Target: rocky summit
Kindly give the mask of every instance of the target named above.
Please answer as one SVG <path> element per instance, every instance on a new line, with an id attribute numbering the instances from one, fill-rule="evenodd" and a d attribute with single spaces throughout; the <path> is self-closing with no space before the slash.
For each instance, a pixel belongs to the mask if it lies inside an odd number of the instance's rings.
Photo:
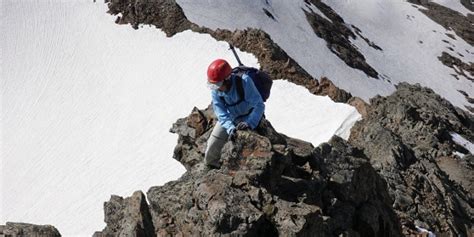
<path id="1" fill-rule="evenodd" d="M 438 236 L 473 236 L 474 204 L 472 193 L 474 159 L 468 150 L 454 142 L 451 134 L 456 133 L 472 141 L 474 136 L 472 116 L 454 107 L 431 90 L 416 85 L 400 84 L 397 91 L 389 97 L 377 97 L 358 107 L 366 113 L 365 118 L 356 124 L 348 142 L 334 135 L 331 140 L 316 147 L 310 143 L 286 136 L 275 131 L 270 122 L 263 119 L 257 131 L 239 131 L 237 139 L 226 143 L 222 151 L 222 168 L 208 170 L 202 165 L 206 142 L 216 122 L 212 108 L 201 110 L 195 108 L 188 117 L 179 119 L 170 130 L 180 136 L 173 157 L 186 167 L 187 171 L 180 179 L 161 186 L 150 188 L 146 195 L 139 191 L 128 198 L 114 196 L 104 205 L 106 228 L 94 236 L 404 236 L 420 236 L 422 229 L 430 230 Z"/>
<path id="2" fill-rule="evenodd" d="M 195 108 L 188 117 L 177 121 L 170 130 L 179 135 L 179 140 L 173 156 L 187 168 L 187 172 L 178 180 L 159 187 L 152 187 L 147 194 L 150 205 L 143 201 L 143 194 L 137 193 L 118 204 L 115 195 L 105 206 L 107 228 L 97 236 L 113 236 L 129 233 L 146 236 L 190 236 L 194 235 L 211 236 L 223 235 L 252 236 L 312 236 L 316 233 L 325 236 L 340 234 L 371 236 L 383 234 L 390 236 L 401 236 L 399 220 L 391 207 L 391 200 L 385 182 L 358 149 L 354 149 L 342 139 L 335 137 L 329 142 L 316 148 L 310 143 L 287 137 L 276 132 L 268 121 L 263 120 L 259 131 L 240 131 L 235 142 L 229 142 L 224 146 L 221 159 L 222 165 L 221 169 L 208 170 L 201 166 L 207 139 L 216 121 L 212 109 L 200 110 Z M 145 215 L 152 219 L 144 220 Z"/>

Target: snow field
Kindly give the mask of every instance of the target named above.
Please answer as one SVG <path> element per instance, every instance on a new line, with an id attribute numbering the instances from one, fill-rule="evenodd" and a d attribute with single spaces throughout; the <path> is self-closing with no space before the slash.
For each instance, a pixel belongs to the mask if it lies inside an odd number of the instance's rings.
<path id="1" fill-rule="evenodd" d="M 455 36 L 456 40 L 451 39 L 446 33 L 456 35 L 454 31 L 447 30 L 433 21 L 409 3 L 404 1 L 362 0 L 358 2 L 350 1 L 323 1 L 330 6 L 350 24 L 353 24 L 360 28 L 363 34 L 383 49 L 383 51 L 376 50 L 368 46 L 366 42 L 359 38 L 354 43 L 366 57 L 366 61 L 380 73 L 388 76 L 389 80 L 394 84 L 404 81 L 412 84 L 419 83 L 423 86 L 429 87 L 455 105 L 465 110 L 464 105 L 470 105 L 462 94 L 457 91 L 462 90 L 474 96 L 474 84 L 463 76 L 459 76 L 460 80 L 455 79 L 451 74 L 457 74 L 454 70 L 442 64 L 438 57 L 445 51 L 467 63 L 474 61 L 474 53 L 471 46 L 459 37 Z M 367 6 L 372 6 L 372 10 L 367 10 Z M 447 47 L 452 47 L 454 52 L 450 51 Z"/>
<path id="2" fill-rule="evenodd" d="M 361 71 L 348 66 L 328 49 L 324 40 L 316 36 L 306 19 L 304 11 L 313 12 L 327 18 L 324 14 L 313 6 L 306 4 L 303 0 L 293 1 L 279 0 L 241 1 L 223 0 L 219 1 L 197 0 L 177 0 L 178 4 L 182 7 L 186 16 L 191 22 L 214 29 L 221 28 L 232 30 L 250 27 L 264 30 L 282 48 L 307 71 L 315 78 L 326 76 L 334 82 L 338 87 L 366 100 L 378 94 L 383 95 L 391 94 L 395 89 L 394 85 L 404 81 L 430 87 L 455 105 L 464 109 L 464 105 L 470 105 L 458 90 L 463 90 L 470 95 L 474 95 L 474 84 L 462 76 L 457 80 L 451 75 L 456 72 L 441 63 L 437 58 L 444 50 L 468 63 L 474 61 L 474 53 L 471 46 L 457 36 L 455 41 L 444 34 L 446 33 L 455 34 L 434 22 L 406 1 L 369 0 L 353 1 L 349 0 L 331 1 L 323 1 L 342 17 L 348 26 L 352 24 L 361 29 L 363 35 L 383 49 L 383 52 L 370 47 L 359 37 L 352 42 L 366 58 L 366 60 L 383 78 L 378 80 L 369 77 Z M 264 8 L 274 16 L 274 20 L 264 14 Z M 451 52 L 447 47 L 453 47 L 456 52 Z M 441 41 L 447 39 L 449 45 Z M 463 57 L 456 54 L 461 53 Z"/>
<path id="3" fill-rule="evenodd" d="M 106 5 L 85 0 L 69 1 L 20 1 L 2 0 L 1 31 L 1 124 L 0 223 L 11 221 L 55 225 L 64 236 L 90 236 L 94 231 L 103 229 L 103 203 L 113 194 L 128 196 L 135 190 L 147 191 L 149 187 L 177 179 L 185 170 L 172 156 L 177 136 L 168 132 L 172 123 L 190 113 L 193 107 L 204 108 L 210 103 L 210 93 L 205 83 L 207 65 L 216 58 L 224 58 L 232 63 L 236 63 L 225 42 L 219 42 L 208 36 L 187 31 L 168 38 L 160 30 L 146 26 L 134 31 L 130 26 L 119 26 L 114 23 L 115 17 L 106 14 Z M 326 97 L 313 96 L 305 89 L 284 81 L 276 81 L 265 113 L 277 130 L 291 136 L 310 141 L 316 145 L 329 139 L 334 133 L 347 137 L 350 127 L 360 116 L 352 106 L 334 103 Z M 259 66 L 254 55 L 239 52 L 242 61 L 251 66 Z"/>

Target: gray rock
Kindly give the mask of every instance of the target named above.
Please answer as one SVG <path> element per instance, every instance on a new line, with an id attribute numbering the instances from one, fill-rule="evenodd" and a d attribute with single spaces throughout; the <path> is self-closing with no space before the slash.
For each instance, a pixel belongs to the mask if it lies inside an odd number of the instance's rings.
<path id="1" fill-rule="evenodd" d="M 466 152 L 463 148 L 453 142 L 449 132 L 456 132 L 472 142 L 474 137 L 473 121 L 472 116 L 456 108 L 429 89 L 423 88 L 418 85 L 413 86 L 405 83 L 401 83 L 394 94 L 387 97 L 376 97 L 371 100 L 371 104 L 367 109 L 367 117 L 355 125 L 351 130 L 350 143 L 358 148 L 369 158 L 370 162 L 387 182 L 390 194 L 394 201 L 393 206 L 403 223 L 412 223 L 416 220 L 423 221 L 427 228 L 441 235 L 456 236 L 468 236 L 474 234 L 474 201 L 472 196 L 473 168 L 472 163 L 455 158 L 454 152 Z"/>
<path id="2" fill-rule="evenodd" d="M 113 195 L 109 201 L 104 203 L 105 221 L 107 225 L 103 231 L 94 233 L 93 237 L 123 236 L 121 237 L 146 236 L 155 236 L 154 229 L 149 210 L 144 194 L 140 191 L 135 191 L 132 196 L 124 199 L 121 197 Z"/>
<path id="3" fill-rule="evenodd" d="M 48 225 L 38 225 L 25 223 L 21 223 L 7 222 L 6 225 L 0 225 L 0 236 L 11 237 L 59 237 L 61 236 L 58 230 L 54 226 Z"/>

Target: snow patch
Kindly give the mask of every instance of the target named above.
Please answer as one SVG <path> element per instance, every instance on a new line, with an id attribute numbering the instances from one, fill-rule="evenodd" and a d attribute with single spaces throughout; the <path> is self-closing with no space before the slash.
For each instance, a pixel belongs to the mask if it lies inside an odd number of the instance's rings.
<path id="1" fill-rule="evenodd" d="M 304 87 L 295 85 L 286 81 L 279 80 L 274 82 L 272 89 L 271 96 L 266 104 L 266 110 L 265 114 L 276 130 L 289 136 L 311 142 L 315 146 L 328 141 L 333 135 L 337 135 L 347 140 L 349 138 L 350 130 L 354 123 L 362 117 L 353 106 L 341 103 L 334 103 L 328 96 L 314 96 Z"/>
<path id="2" fill-rule="evenodd" d="M 460 152 L 455 151 L 455 152 L 452 153 L 462 159 L 464 158 L 465 154 L 464 154 Z"/>
<path id="3" fill-rule="evenodd" d="M 471 153 L 469 154 L 474 154 L 474 144 L 459 134 L 455 133 L 456 132 L 451 132 L 450 134 L 452 138 L 455 143 L 463 147 Z"/>
<path id="4" fill-rule="evenodd" d="M 416 231 L 418 231 L 423 234 L 425 234 L 429 237 L 436 237 L 436 235 L 432 232 L 424 228 L 417 226 L 414 227 L 418 230 Z"/>

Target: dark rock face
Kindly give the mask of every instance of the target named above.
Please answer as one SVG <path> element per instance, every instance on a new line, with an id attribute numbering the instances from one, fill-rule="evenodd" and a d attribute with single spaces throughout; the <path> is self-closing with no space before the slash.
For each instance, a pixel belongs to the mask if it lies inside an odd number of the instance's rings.
<path id="1" fill-rule="evenodd" d="M 23 223 L 19 223 L 7 222 L 6 225 L 0 225 L 0 236 L 11 237 L 59 237 L 61 236 L 58 230 L 54 227 L 50 225 L 38 225 Z"/>
<path id="2" fill-rule="evenodd" d="M 462 4 L 467 8 L 472 11 L 474 11 L 474 3 L 470 0 L 460 0 L 461 4 Z"/>
<path id="3" fill-rule="evenodd" d="M 472 189 L 474 164 L 469 155 L 462 159 L 452 154 L 456 151 L 463 153 L 470 153 L 463 148 L 453 142 L 449 132 L 455 132 L 463 136 L 470 141 L 474 140 L 474 124 L 471 116 L 453 106 L 429 89 L 403 83 L 398 86 L 398 90 L 390 96 L 373 98 L 367 112 L 367 118 L 357 123 L 352 129 L 350 143 L 363 150 L 364 154 L 369 158 L 371 163 L 388 184 L 390 195 L 394 200 L 393 206 L 404 223 L 414 223 L 420 226 L 433 230 L 442 236 L 469 236 L 474 234 L 474 202 Z"/>
<path id="4" fill-rule="evenodd" d="M 474 63 L 467 64 L 458 58 L 453 56 L 446 52 L 443 52 L 441 56 L 437 58 L 445 65 L 449 67 L 454 69 L 458 75 L 461 75 L 465 77 L 469 80 L 473 82 L 474 82 Z"/>
<path id="5" fill-rule="evenodd" d="M 356 49 L 350 41 L 350 37 L 355 40 L 356 36 L 352 30 L 347 26 L 343 19 L 328 6 L 319 0 L 304 0 L 308 4 L 312 4 L 322 11 L 331 21 L 330 21 L 319 15 L 317 13 L 305 11 L 306 16 L 309 23 L 317 36 L 324 39 L 327 43 L 327 47 L 350 67 L 358 69 L 362 71 L 369 76 L 374 78 L 378 78 L 378 72 L 367 63 L 364 56 Z M 366 38 L 362 36 L 362 32 L 356 27 L 355 27 L 357 34 L 363 38 L 371 47 L 381 50 L 382 49 Z"/>
<path id="6" fill-rule="evenodd" d="M 242 50 L 254 54 L 258 59 L 263 70 L 269 73 L 274 79 L 284 78 L 296 84 L 304 86 L 312 93 L 316 94 L 323 90 L 320 86 L 317 79 L 314 78 L 301 67 L 276 44 L 272 40 L 269 35 L 262 31 L 256 29 L 236 30 L 232 32 L 227 30 L 213 30 L 199 26 L 187 20 L 181 7 L 173 0 L 108 0 L 109 13 L 116 15 L 121 13 L 123 17 L 118 17 L 116 22 L 120 24 L 131 24 L 135 29 L 140 24 L 150 24 L 162 29 L 169 36 L 189 29 L 196 32 L 209 34 L 216 39 L 226 41 L 232 44 Z M 345 102 L 351 97 L 350 93 L 336 87 L 331 83 L 335 92 L 327 94 L 332 99 L 337 102 Z"/>

